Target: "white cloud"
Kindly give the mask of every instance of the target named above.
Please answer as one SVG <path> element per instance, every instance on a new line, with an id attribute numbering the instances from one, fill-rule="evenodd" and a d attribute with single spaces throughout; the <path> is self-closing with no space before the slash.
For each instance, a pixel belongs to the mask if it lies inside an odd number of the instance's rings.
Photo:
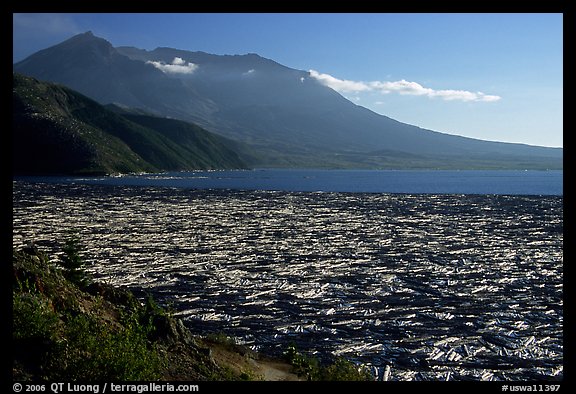
<path id="1" fill-rule="evenodd" d="M 243 73 L 242 72 L 242 76 L 249 76 L 253 74 L 254 74 L 255 70 L 256 69 L 251 69 L 247 71 Z"/>
<path id="2" fill-rule="evenodd" d="M 179 57 L 175 57 L 172 63 L 174 65 L 185 65 L 186 63 L 183 59 Z"/>
<path id="3" fill-rule="evenodd" d="M 316 79 L 323 84 L 340 92 L 357 92 L 371 90 L 369 86 L 362 82 L 351 81 L 347 80 L 341 80 L 334 77 L 328 74 L 323 74 L 318 72 L 314 70 L 309 71 L 311 77 Z"/>
<path id="4" fill-rule="evenodd" d="M 379 91 L 385 94 L 396 92 L 400 94 L 409 95 L 430 95 L 433 93 L 433 89 L 425 88 L 418 83 L 401 80 L 400 81 L 388 82 L 382 82 L 378 81 L 370 82 L 369 86 L 375 90 Z"/>
<path id="5" fill-rule="evenodd" d="M 152 65 L 160 70 L 165 73 L 174 74 L 190 74 L 194 72 L 198 67 L 196 64 L 186 61 L 179 57 L 175 57 L 171 64 L 167 64 L 161 61 L 147 61 L 146 63 Z"/>
<path id="6" fill-rule="evenodd" d="M 447 101 L 456 100 L 462 101 L 491 102 L 500 100 L 501 97 L 494 95 L 487 95 L 481 92 L 472 92 L 461 90 L 436 90 L 427 88 L 416 82 L 412 82 L 404 80 L 396 81 L 381 81 L 363 82 L 338 79 L 328 74 L 323 74 L 311 69 L 309 72 L 311 77 L 316 79 L 323 84 L 339 92 L 343 93 L 367 91 L 376 91 L 383 94 L 396 93 L 403 95 L 425 96 L 431 98 L 440 98 Z"/>

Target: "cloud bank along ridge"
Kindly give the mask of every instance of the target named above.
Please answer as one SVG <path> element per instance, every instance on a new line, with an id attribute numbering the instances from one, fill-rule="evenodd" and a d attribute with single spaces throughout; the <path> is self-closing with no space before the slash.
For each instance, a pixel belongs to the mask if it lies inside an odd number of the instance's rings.
<path id="1" fill-rule="evenodd" d="M 315 79 L 324 85 L 329 87 L 341 93 L 354 93 L 370 91 L 377 91 L 383 94 L 396 93 L 403 95 L 425 96 L 431 98 L 440 98 L 447 101 L 452 101 L 457 100 L 467 102 L 492 102 L 500 100 L 500 96 L 492 95 L 488 95 L 481 92 L 473 92 L 462 90 L 455 90 L 451 89 L 443 90 L 436 90 L 431 88 L 427 88 L 416 82 L 407 81 L 403 79 L 398 81 L 375 81 L 367 82 L 338 79 L 329 74 L 321 73 L 312 69 L 309 72 L 310 77 Z M 198 69 L 198 65 L 191 62 L 187 62 L 179 57 L 175 57 L 172 62 L 168 64 L 162 61 L 147 61 L 146 63 L 152 65 L 166 74 L 192 74 Z M 254 73 L 255 69 L 251 69 L 241 75 L 248 76 Z"/>
<path id="2" fill-rule="evenodd" d="M 403 79 L 399 81 L 376 81 L 368 82 L 345 80 L 338 79 L 329 74 L 321 73 L 315 70 L 309 70 L 309 75 L 323 84 L 341 93 L 354 93 L 372 91 L 377 91 L 383 94 L 396 93 L 403 95 L 425 96 L 431 98 L 440 98 L 447 101 L 451 101 L 456 100 L 468 102 L 472 101 L 479 102 L 492 102 L 500 100 L 501 96 L 492 95 L 488 95 L 481 92 L 473 92 L 462 90 L 438 90 L 424 87 L 418 83 L 407 81 Z"/>

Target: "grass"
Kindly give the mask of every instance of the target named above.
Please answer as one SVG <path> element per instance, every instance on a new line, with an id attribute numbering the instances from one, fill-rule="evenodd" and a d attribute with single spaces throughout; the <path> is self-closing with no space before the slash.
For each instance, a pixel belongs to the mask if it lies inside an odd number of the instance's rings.
<path id="1" fill-rule="evenodd" d="M 54 355 L 58 365 L 54 370 L 51 379 L 84 380 L 96 381 L 101 380 L 155 380 L 159 378 L 162 364 L 162 359 L 158 352 L 148 344 L 147 335 L 151 327 L 145 327 L 132 317 L 128 317 L 121 328 L 113 328 L 102 323 L 96 319 L 83 315 L 79 315 L 72 318 L 67 322 L 64 339 L 57 348 Z"/>

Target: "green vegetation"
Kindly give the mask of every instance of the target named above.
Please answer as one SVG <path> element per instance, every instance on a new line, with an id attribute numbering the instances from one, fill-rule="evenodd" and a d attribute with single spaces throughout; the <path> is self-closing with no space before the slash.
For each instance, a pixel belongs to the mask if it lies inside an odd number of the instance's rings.
<path id="1" fill-rule="evenodd" d="M 54 367 L 52 379 L 85 380 L 150 380 L 159 378 L 162 359 L 157 350 L 148 345 L 147 335 L 150 328 L 141 325 L 132 318 L 127 318 L 122 328 L 113 328 L 100 323 L 97 318 L 79 315 L 68 319 L 64 336 L 65 340 L 63 345 L 57 346 L 53 355 Z"/>
<path id="2" fill-rule="evenodd" d="M 14 327 L 17 328 L 13 333 L 13 338 L 18 341 L 45 341 L 49 343 L 55 340 L 58 328 L 59 320 L 58 316 L 47 301 L 34 292 L 22 292 L 13 296 L 13 317 Z M 22 282 L 17 284 L 22 287 Z"/>
<path id="3" fill-rule="evenodd" d="M 167 170 L 220 169 L 247 168 L 235 150 L 234 143 L 189 123 L 150 116 L 117 113 L 74 91 L 59 85 L 40 81 L 13 73 L 13 174 L 100 174 L 142 172 L 155 172 Z"/>
<path id="4" fill-rule="evenodd" d="M 125 114 L 124 117 L 130 121 L 141 126 L 154 131 L 174 142 L 170 146 L 173 155 L 177 155 L 183 163 L 187 163 L 194 168 L 205 168 L 209 169 L 218 168 L 245 168 L 246 166 L 239 157 L 238 154 L 230 149 L 235 143 L 224 138 L 207 132 L 199 126 L 186 122 L 174 119 L 161 118 L 148 115 Z"/>
<path id="5" fill-rule="evenodd" d="M 47 256 L 40 253 L 14 252 L 13 317 L 14 363 L 15 379 L 117 380 L 149 380 L 160 378 L 163 359 L 156 346 L 147 339 L 152 329 L 149 324 L 142 324 L 146 319 L 148 311 L 142 308 L 110 308 L 103 299 L 91 297 L 79 289 L 78 284 L 86 285 L 86 278 L 83 273 L 78 255 L 77 240 L 68 240 L 64 248 L 67 268 L 62 271 L 49 265 Z"/>
<path id="6" fill-rule="evenodd" d="M 210 333 L 205 336 L 206 341 L 220 345 L 225 348 L 229 350 L 236 350 L 238 346 L 235 340 L 227 335 L 223 332 L 216 333 Z"/>
<path id="7" fill-rule="evenodd" d="M 315 357 L 310 356 L 303 354 L 296 349 L 295 345 L 290 345 L 284 354 L 285 358 L 293 367 L 295 373 L 299 376 L 304 377 L 308 380 L 317 381 L 368 381 L 373 380 L 373 377 L 368 369 L 362 366 L 358 366 L 346 359 L 339 357 L 332 363 L 328 365 L 321 365 L 320 361 Z"/>

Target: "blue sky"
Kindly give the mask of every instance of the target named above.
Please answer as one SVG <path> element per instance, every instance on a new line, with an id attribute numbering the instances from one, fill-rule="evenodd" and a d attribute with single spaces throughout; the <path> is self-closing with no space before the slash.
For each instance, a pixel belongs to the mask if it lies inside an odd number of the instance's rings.
<path id="1" fill-rule="evenodd" d="M 563 15 L 538 13 L 474 14 L 373 14 L 338 14 L 13 14 L 13 60 L 18 61 L 37 51 L 89 30 L 117 46 L 128 45 L 150 50 L 160 46 L 219 54 L 236 54 L 255 53 L 296 69 L 311 71 L 315 77 L 357 104 L 400 121 L 433 130 L 482 139 L 559 147 L 563 146 Z"/>

